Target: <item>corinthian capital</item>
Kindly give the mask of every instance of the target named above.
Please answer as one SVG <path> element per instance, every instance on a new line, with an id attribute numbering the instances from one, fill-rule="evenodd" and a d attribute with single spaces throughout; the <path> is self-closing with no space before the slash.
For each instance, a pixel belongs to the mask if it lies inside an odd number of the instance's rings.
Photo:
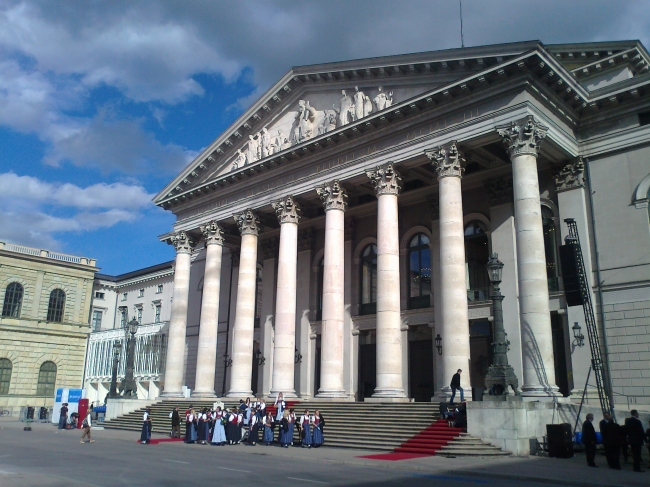
<path id="1" fill-rule="evenodd" d="M 301 209 L 294 200 L 292 196 L 289 196 L 284 199 L 272 202 L 271 204 L 276 213 L 278 220 L 280 224 L 287 223 L 293 223 L 297 224 L 299 222 Z"/>
<path id="2" fill-rule="evenodd" d="M 572 162 L 566 165 L 555 175 L 556 191 L 560 192 L 583 187 L 585 186 L 584 177 L 584 163 L 580 157 Z"/>
<path id="3" fill-rule="evenodd" d="M 386 195 L 398 195 L 401 188 L 400 183 L 402 180 L 398 173 L 395 169 L 393 163 L 391 162 L 383 166 L 379 166 L 374 170 L 366 171 L 366 175 L 371 181 L 375 189 L 377 196 Z"/>
<path id="4" fill-rule="evenodd" d="M 224 242 L 222 229 L 220 228 L 216 221 L 213 220 L 206 224 L 200 226 L 200 230 L 204 237 L 207 246 L 213 244 L 223 245 Z"/>
<path id="5" fill-rule="evenodd" d="M 175 247 L 177 253 L 191 253 L 195 245 L 195 243 L 184 231 L 180 231 L 173 234 L 169 239 L 169 243 Z"/>
<path id="6" fill-rule="evenodd" d="M 547 133 L 548 128 L 535 120 L 533 116 L 529 116 L 505 126 L 497 127 L 497 132 L 502 138 L 511 158 L 520 155 L 532 155 L 537 157 L 540 145 Z"/>
<path id="7" fill-rule="evenodd" d="M 321 187 L 317 187 L 316 191 L 323 204 L 325 211 L 332 210 L 340 210 L 345 211 L 347 204 L 346 200 L 348 196 L 344 189 L 340 185 L 339 180 L 334 180 L 331 184 L 327 184 Z"/>
<path id="8" fill-rule="evenodd" d="M 439 179 L 446 177 L 457 177 L 461 178 L 464 172 L 464 167 L 465 159 L 459 150 L 456 141 L 451 141 L 450 143 L 430 150 L 425 150 L 425 154 L 430 160 L 432 164 L 436 169 Z"/>
<path id="9" fill-rule="evenodd" d="M 243 212 L 233 216 L 238 226 L 241 235 L 246 235 L 248 234 L 257 236 L 259 233 L 259 221 L 258 219 L 251 209 L 248 209 Z"/>

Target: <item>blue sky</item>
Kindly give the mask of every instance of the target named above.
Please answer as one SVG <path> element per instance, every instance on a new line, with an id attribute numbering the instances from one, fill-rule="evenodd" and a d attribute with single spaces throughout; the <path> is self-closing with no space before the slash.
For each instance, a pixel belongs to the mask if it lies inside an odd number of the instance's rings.
<path id="1" fill-rule="evenodd" d="M 173 250 L 156 238 L 170 229 L 175 216 L 152 205 L 151 198 L 239 115 L 244 108 L 292 66 L 375 56 L 460 47 L 458 0 L 346 1 L 257 0 L 224 1 L 22 1 L 0 0 L 0 240 L 97 258 L 103 273 L 116 274 L 173 259 Z M 545 43 L 638 39 L 650 45 L 650 1 L 543 1 L 539 2 L 463 0 L 465 42 L 467 46 L 538 39 Z"/>

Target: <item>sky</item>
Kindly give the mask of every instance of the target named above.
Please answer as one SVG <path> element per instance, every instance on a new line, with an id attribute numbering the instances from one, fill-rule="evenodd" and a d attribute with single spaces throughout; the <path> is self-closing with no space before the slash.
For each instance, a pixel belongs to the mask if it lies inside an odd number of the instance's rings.
<path id="1" fill-rule="evenodd" d="M 173 249 L 156 238 L 171 229 L 175 216 L 152 204 L 151 199 L 243 112 L 254 101 L 292 66 L 460 47 L 459 0 L 343 0 L 124 1 L 118 0 L 24 1 L 0 0 L 0 241 L 96 258 L 102 273 L 119 274 L 174 259 Z M 650 47 L 650 1 L 550 0 L 462 0 L 465 47 L 540 39 L 544 44 L 636 39 Z"/>

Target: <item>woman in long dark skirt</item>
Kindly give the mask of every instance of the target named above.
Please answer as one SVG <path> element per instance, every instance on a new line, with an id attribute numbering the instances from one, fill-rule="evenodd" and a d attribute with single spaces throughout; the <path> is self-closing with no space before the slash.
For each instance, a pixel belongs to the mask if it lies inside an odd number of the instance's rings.
<path id="1" fill-rule="evenodd" d="M 263 440 L 266 446 L 272 445 L 273 441 L 273 433 L 274 419 L 270 410 L 266 416 L 264 424 L 264 429 Z"/>
<path id="2" fill-rule="evenodd" d="M 321 446 L 324 442 L 323 429 L 325 423 L 323 418 L 318 409 L 315 412 L 313 423 L 313 446 L 317 447 Z"/>
<path id="3" fill-rule="evenodd" d="M 306 445 L 309 448 L 311 448 L 313 442 L 311 428 L 313 421 L 312 417 L 309 415 L 309 411 L 306 409 L 304 415 L 300 419 L 300 423 L 302 434 L 302 445 L 303 449 Z"/>
<path id="4" fill-rule="evenodd" d="M 291 439 L 289 435 L 289 423 L 288 418 L 290 412 L 286 411 L 285 412 L 281 420 L 280 420 L 278 429 L 279 431 L 278 437 L 278 441 L 282 447 L 288 448 L 289 444 L 291 443 Z"/>
<path id="5" fill-rule="evenodd" d="M 195 415 L 193 409 L 189 409 L 186 414 L 186 426 L 185 443 L 194 443 L 194 437 L 193 439 L 194 431 L 194 425 Z"/>
<path id="6" fill-rule="evenodd" d="M 259 436 L 260 420 L 256 414 L 252 414 L 250 418 L 249 425 L 250 429 L 248 437 L 248 443 L 254 446 L 259 442 Z"/>
<path id="7" fill-rule="evenodd" d="M 293 441 L 295 428 L 295 424 L 297 419 L 293 408 L 292 407 L 289 411 L 288 418 L 287 416 L 289 431 L 288 435 L 290 444 L 292 447 L 294 443 Z"/>
<path id="8" fill-rule="evenodd" d="M 141 435 L 141 443 L 146 444 L 150 443 L 151 435 L 151 419 L 150 412 L 151 412 L 150 408 L 146 408 L 145 412 L 143 415 L 143 423 Z"/>
<path id="9" fill-rule="evenodd" d="M 205 419 L 205 408 L 199 412 L 197 420 L 197 442 L 200 444 L 205 444 L 205 427 L 204 429 L 205 422 L 204 417 Z"/>

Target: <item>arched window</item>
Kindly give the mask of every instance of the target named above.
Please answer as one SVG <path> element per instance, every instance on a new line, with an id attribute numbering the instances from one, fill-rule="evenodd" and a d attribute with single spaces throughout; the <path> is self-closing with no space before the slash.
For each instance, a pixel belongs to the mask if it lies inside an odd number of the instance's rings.
<path id="1" fill-rule="evenodd" d="M 469 301 L 482 301 L 488 299 L 489 283 L 486 265 L 489 258 L 488 240 L 485 227 L 483 223 L 479 221 L 472 221 L 466 226 L 464 231 L 466 262 L 466 273 L 467 293 Z"/>
<path id="2" fill-rule="evenodd" d="M 430 306 L 431 283 L 431 263 L 429 243 L 429 238 L 423 233 L 419 233 L 410 240 L 408 253 L 409 259 L 408 288 L 409 296 L 408 305 L 410 309 L 422 308 Z"/>
<path id="3" fill-rule="evenodd" d="M 0 361 L 0 394 L 8 394 L 11 379 L 12 371 L 12 363 L 9 359 L 3 358 Z"/>
<path id="4" fill-rule="evenodd" d="M 52 322 L 61 322 L 63 318 L 63 314 L 65 306 L 65 292 L 60 289 L 56 289 L 51 292 L 48 306 L 47 317 L 47 321 Z"/>
<path id="5" fill-rule="evenodd" d="M 262 304 L 262 290 L 263 270 L 262 266 L 258 263 L 256 273 L 256 280 L 255 303 L 255 312 L 254 327 L 259 329 L 260 325 Z"/>
<path id="6" fill-rule="evenodd" d="M 360 314 L 372 314 L 376 313 L 377 260 L 377 248 L 375 244 L 370 244 L 363 250 L 361 258 L 360 295 Z"/>
<path id="7" fill-rule="evenodd" d="M 53 396 L 55 387 L 57 371 L 56 364 L 50 361 L 42 363 L 39 372 L 37 390 L 37 395 L 42 396 Z"/>
<path id="8" fill-rule="evenodd" d="M 558 258 L 557 235 L 554 215 L 552 211 L 549 207 L 541 205 L 544 240 L 546 262 L 548 285 L 549 292 L 555 292 L 559 290 L 558 279 Z"/>
<path id="9" fill-rule="evenodd" d="M 13 282 L 7 286 L 5 293 L 2 315 L 4 317 L 15 318 L 19 318 L 20 314 L 23 296 L 23 286 L 17 282 Z"/>
<path id="10" fill-rule="evenodd" d="M 323 298 L 323 290 L 324 268 L 324 258 L 321 258 L 318 265 L 317 278 L 317 292 L 316 301 L 317 305 L 316 310 L 316 320 L 318 321 L 322 320 Z"/>

